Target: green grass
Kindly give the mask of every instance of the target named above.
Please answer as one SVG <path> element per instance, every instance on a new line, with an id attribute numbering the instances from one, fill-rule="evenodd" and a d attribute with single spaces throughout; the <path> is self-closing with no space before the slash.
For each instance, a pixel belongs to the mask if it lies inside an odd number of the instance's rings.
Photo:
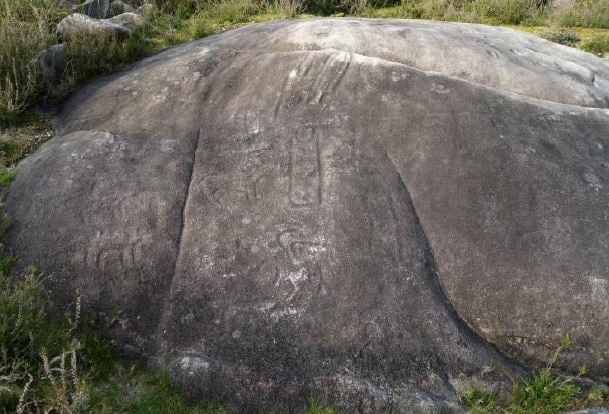
<path id="1" fill-rule="evenodd" d="M 163 35 L 151 26 L 136 30 L 129 38 L 123 41 L 106 36 L 96 36 L 83 32 L 71 38 L 67 44 L 65 70 L 61 77 L 61 84 L 56 84 L 43 76 L 31 62 L 45 49 L 57 42 L 55 32 L 57 23 L 68 14 L 68 10 L 61 6 L 62 2 L 55 0 L 0 0 L 0 125 L 16 124 L 18 116 L 37 103 L 43 101 L 58 101 L 64 98 L 78 85 L 97 76 L 113 72 L 159 49 L 147 38 Z"/>
<path id="2" fill-rule="evenodd" d="M 602 56 L 609 54 L 609 34 L 601 33 L 602 34 L 597 34 L 583 41 L 580 46 L 583 50 Z"/>
<path id="3" fill-rule="evenodd" d="M 28 111 L 22 115 L 17 123 L 8 128 L 0 128 L 0 191 L 8 187 L 14 175 L 14 170 L 17 162 L 26 156 L 43 142 L 52 137 L 53 131 L 47 116 L 35 111 Z"/>
<path id="4" fill-rule="evenodd" d="M 555 376 L 547 368 L 534 373 L 531 378 L 524 380 L 515 390 L 508 409 L 515 414 L 526 414 L 530 413 L 545 414 L 551 414 L 558 413 L 568 408 L 576 402 L 581 393 L 581 389 L 572 383 L 570 377 Z"/>
<path id="5" fill-rule="evenodd" d="M 495 412 L 497 406 L 496 395 L 475 387 L 468 387 L 460 396 L 461 402 L 469 408 L 469 412 L 475 414 L 483 414 Z"/>
<path id="6" fill-rule="evenodd" d="M 191 406 L 185 402 L 169 384 L 164 374 L 152 372 L 124 362 L 117 351 L 104 339 L 93 333 L 93 328 L 88 324 L 82 327 L 80 303 L 76 297 L 69 316 L 58 317 L 56 310 L 51 309 L 42 296 L 41 278 L 33 268 L 27 273 L 12 281 L 8 276 L 12 262 L 11 258 L 0 256 L 0 413 L 40 413 L 44 412 L 63 413 L 164 413 L 187 414 L 220 413 L 224 411 L 217 407 L 206 405 Z"/>
<path id="7" fill-rule="evenodd" d="M 515 384 L 512 393 L 506 400 L 499 404 L 497 395 L 474 387 L 467 388 L 460 396 L 461 401 L 469 408 L 469 413 L 476 414 L 558 414 L 568 410 L 573 410 L 585 408 L 609 408 L 609 389 L 602 390 L 594 388 L 585 393 L 578 384 L 580 378 L 586 374 L 585 366 L 580 367 L 578 375 L 572 376 L 556 373 L 553 368 L 562 353 L 568 352 L 572 345 L 571 338 L 567 335 L 559 343 L 556 350 L 549 356 L 547 366 L 541 369 L 536 370 L 528 377 Z"/>
<path id="8" fill-rule="evenodd" d="M 529 377 L 516 384 L 512 393 L 506 401 L 499 403 L 496 395 L 477 388 L 469 388 L 459 396 L 462 402 L 469 408 L 468 412 L 472 414 L 557 414 L 562 412 L 587 408 L 609 408 L 609 392 L 605 390 L 595 389 L 585 392 L 575 383 L 575 377 L 566 376 L 554 373 L 548 369 L 542 369 L 535 372 Z"/>

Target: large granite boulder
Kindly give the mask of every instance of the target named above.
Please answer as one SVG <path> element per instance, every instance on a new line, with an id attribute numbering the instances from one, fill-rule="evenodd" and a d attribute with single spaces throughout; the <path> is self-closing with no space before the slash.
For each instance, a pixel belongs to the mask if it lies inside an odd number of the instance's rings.
<path id="1" fill-rule="evenodd" d="M 585 363 L 593 380 L 609 380 L 609 65 L 592 55 L 511 30 L 476 25 L 390 20 L 329 19 L 275 22 L 249 26 L 176 47 L 142 61 L 129 70 L 91 83 L 66 102 L 57 118 L 58 134 L 20 165 L 5 202 L 14 223 L 5 243 L 24 267 L 31 262 L 55 276 L 47 285 L 58 304 L 69 303 L 78 291 L 88 312 L 117 321 L 105 330 L 119 345 L 153 364 L 168 368 L 172 379 L 189 397 L 218 399 L 250 411 L 275 408 L 296 412 L 311 398 L 342 407 L 348 412 L 410 412 L 461 411 L 457 393 L 470 384 L 501 390 L 525 367 L 542 364 L 564 335 L 570 335 L 575 347 L 557 362 L 567 372 Z"/>

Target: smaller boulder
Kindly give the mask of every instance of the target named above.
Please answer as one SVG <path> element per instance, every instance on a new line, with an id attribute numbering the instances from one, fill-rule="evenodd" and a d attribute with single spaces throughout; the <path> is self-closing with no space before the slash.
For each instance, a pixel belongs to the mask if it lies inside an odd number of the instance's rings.
<path id="1" fill-rule="evenodd" d="M 46 49 L 42 53 L 32 60 L 31 64 L 41 76 L 52 84 L 59 84 L 65 70 L 65 44 L 56 44 Z"/>
<path id="2" fill-rule="evenodd" d="M 115 0 L 110 3 L 108 11 L 106 15 L 109 18 L 126 13 L 131 13 L 135 11 L 134 8 L 127 4 L 119 0 Z"/>
<path id="3" fill-rule="evenodd" d="M 88 0 L 76 8 L 78 12 L 90 17 L 101 19 L 107 17 L 110 5 L 110 0 Z"/>
<path id="4" fill-rule="evenodd" d="M 108 20 L 100 20 L 92 18 L 83 14 L 73 14 L 64 18 L 57 26 L 57 35 L 60 40 L 68 40 L 82 34 L 105 35 L 121 39 L 127 37 L 130 33 L 130 29 L 127 28 Z"/>
<path id="5" fill-rule="evenodd" d="M 123 13 L 108 19 L 103 20 L 110 23 L 119 25 L 130 31 L 146 26 L 146 19 L 142 16 L 135 13 L 129 12 L 127 13 Z"/>

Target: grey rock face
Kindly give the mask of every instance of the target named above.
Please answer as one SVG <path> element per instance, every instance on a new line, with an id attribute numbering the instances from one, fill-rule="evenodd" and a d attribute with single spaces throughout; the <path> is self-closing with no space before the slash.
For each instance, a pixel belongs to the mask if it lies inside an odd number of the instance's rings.
<path id="1" fill-rule="evenodd" d="M 31 62 L 38 70 L 42 77 L 48 80 L 52 83 L 58 83 L 60 80 L 65 70 L 65 44 L 58 44 L 52 46 L 45 50 Z"/>
<path id="2" fill-rule="evenodd" d="M 572 414 L 609 414 L 609 410 L 600 408 L 602 409 L 595 408 L 597 409 L 589 409 L 574 411 L 570 413 Z"/>
<path id="3" fill-rule="evenodd" d="M 144 27 L 146 24 L 146 19 L 142 16 L 138 14 L 130 12 L 126 13 L 120 14 L 108 19 L 104 19 L 104 23 L 105 22 L 116 24 L 130 31 L 130 32 L 138 28 Z"/>
<path id="4" fill-rule="evenodd" d="M 77 7 L 77 11 L 78 11 L 90 17 L 100 19 L 107 17 L 110 5 L 110 0 L 87 0 L 82 4 Z"/>
<path id="5" fill-rule="evenodd" d="M 60 40 L 69 40 L 75 36 L 84 34 L 103 35 L 115 37 L 119 39 L 127 37 L 130 33 L 130 29 L 126 28 L 119 24 L 113 22 L 112 19 L 107 19 L 101 20 L 92 18 L 85 15 L 76 13 L 66 17 L 57 25 L 57 35 Z"/>
<path id="6" fill-rule="evenodd" d="M 473 25 L 391 20 L 332 19 L 276 22 L 249 26 L 176 47 L 144 60 L 128 71 L 96 81 L 72 96 L 58 116 L 58 135 L 21 164 L 4 203 L 14 222 L 5 242 L 23 267 L 32 262 L 56 276 L 48 285 L 58 303 L 68 303 L 78 289 L 89 312 L 110 317 L 120 310 L 122 318 L 106 332 L 121 345 L 151 362 L 169 368 L 172 380 L 191 398 L 216 398 L 246 409 L 298 410 L 312 397 L 352 412 L 412 412 L 461 411 L 457 393 L 470 382 L 493 389 L 511 385 L 506 376 L 523 372 L 519 364 L 541 364 L 567 332 L 573 340 L 575 350 L 558 361 L 568 371 L 585 362 L 593 379 L 609 378 L 609 249 L 606 238 L 609 233 L 609 66 L 595 56 L 506 29 Z"/>

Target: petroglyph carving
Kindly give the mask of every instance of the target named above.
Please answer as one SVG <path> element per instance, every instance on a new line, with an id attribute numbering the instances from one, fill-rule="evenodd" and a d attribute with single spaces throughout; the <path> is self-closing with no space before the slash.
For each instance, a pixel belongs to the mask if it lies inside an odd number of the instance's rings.
<path id="1" fill-rule="evenodd" d="M 290 175 L 290 185 L 289 198 L 292 205 L 297 207 L 302 206 L 310 206 L 314 204 L 320 204 L 322 200 L 321 162 L 319 142 L 314 129 L 310 126 L 291 133 L 291 141 L 289 165 Z"/>

